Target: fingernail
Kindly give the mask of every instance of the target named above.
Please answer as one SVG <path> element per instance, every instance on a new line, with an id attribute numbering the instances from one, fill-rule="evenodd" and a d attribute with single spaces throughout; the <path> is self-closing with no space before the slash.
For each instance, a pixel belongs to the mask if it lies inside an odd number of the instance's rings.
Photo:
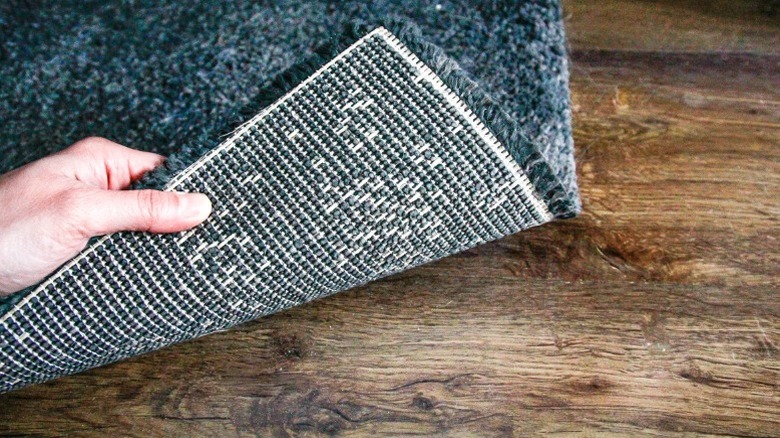
<path id="1" fill-rule="evenodd" d="M 179 203 L 179 214 L 182 219 L 202 221 L 206 219 L 210 214 L 212 209 L 212 205 L 209 199 L 206 195 L 198 193 L 178 193 Z"/>

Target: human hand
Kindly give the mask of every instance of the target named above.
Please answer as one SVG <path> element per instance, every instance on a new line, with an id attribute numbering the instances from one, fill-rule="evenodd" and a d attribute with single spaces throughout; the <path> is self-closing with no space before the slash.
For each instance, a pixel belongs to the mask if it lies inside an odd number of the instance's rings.
<path id="1" fill-rule="evenodd" d="M 147 190 L 124 190 L 134 181 L 163 162 L 165 158 L 156 154 L 131 149 L 102 138 L 86 138 L 62 151 L 29 164 L 0 176 L 0 296 L 15 292 L 38 282 L 81 251 L 91 237 L 121 231 L 145 231 L 157 233 L 168 233 L 186 230 L 203 222 L 211 213 L 211 203 L 205 195 Z"/>

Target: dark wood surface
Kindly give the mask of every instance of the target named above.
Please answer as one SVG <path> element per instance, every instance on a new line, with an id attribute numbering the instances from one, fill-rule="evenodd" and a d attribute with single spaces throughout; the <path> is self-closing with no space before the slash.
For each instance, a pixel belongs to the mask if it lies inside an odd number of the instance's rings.
<path id="1" fill-rule="evenodd" d="M 275 435 L 340 434 L 347 435 L 404 434 L 498 436 L 538 434 L 780 436 L 780 60 L 780 20 L 770 1 L 661 1 L 595 0 L 565 2 L 572 57 L 571 69 L 578 171 L 585 209 L 581 217 L 540 227 L 426 266 L 228 331 L 103 368 L 0 396 L 0 432 L 51 435 Z"/>

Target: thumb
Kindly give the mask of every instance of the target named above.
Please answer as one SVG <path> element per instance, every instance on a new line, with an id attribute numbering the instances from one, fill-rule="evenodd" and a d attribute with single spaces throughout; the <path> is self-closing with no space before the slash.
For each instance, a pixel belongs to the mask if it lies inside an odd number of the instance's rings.
<path id="1" fill-rule="evenodd" d="M 90 235 L 99 235 L 122 231 L 146 231 L 156 233 L 169 233 L 182 231 L 195 227 L 206 219 L 211 214 L 212 204 L 206 195 L 195 193 L 167 192 L 152 190 L 126 190 L 122 191 L 106 190 L 96 190 L 94 202 L 90 207 L 90 215 L 85 228 Z"/>

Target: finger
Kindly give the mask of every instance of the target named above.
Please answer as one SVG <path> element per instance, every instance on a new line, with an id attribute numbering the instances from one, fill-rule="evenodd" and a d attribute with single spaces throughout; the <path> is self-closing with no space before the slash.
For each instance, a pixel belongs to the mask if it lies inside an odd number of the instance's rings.
<path id="1" fill-rule="evenodd" d="M 81 181 L 104 189 L 117 190 L 126 188 L 133 182 L 137 180 L 147 172 L 161 165 L 166 157 L 153 153 L 132 149 L 100 137 L 90 137 L 76 143 L 62 152 L 66 155 L 78 158 L 73 163 L 74 177 Z"/>
<path id="2" fill-rule="evenodd" d="M 95 190 L 93 203 L 89 203 L 89 215 L 80 215 L 84 224 L 80 227 L 88 237 L 122 231 L 145 231 L 157 233 L 169 233 L 183 231 L 198 225 L 210 215 L 212 207 L 209 198 L 202 194 L 158 191 L 154 190 L 139 190 L 117 191 Z"/>

